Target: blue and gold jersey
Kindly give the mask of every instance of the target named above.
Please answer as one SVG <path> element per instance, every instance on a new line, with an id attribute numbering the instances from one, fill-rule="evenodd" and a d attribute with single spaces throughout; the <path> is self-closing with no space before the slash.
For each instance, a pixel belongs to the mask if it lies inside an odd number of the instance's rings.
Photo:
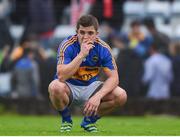
<path id="1" fill-rule="evenodd" d="M 110 47 L 103 41 L 99 38 L 96 38 L 95 42 L 94 43 L 95 47 L 94 48 L 90 50 L 89 55 L 85 58 L 84 59 L 80 66 L 80 67 L 77 71 L 70 79 L 66 80 L 68 82 L 72 84 L 82 86 L 86 86 L 97 80 L 100 72 L 100 68 L 102 68 L 106 71 L 117 69 L 114 58 L 113 58 Z M 73 35 L 64 40 L 60 45 L 58 49 L 57 61 L 58 63 L 56 64 L 67 64 L 69 63 L 79 54 L 80 50 L 80 44 L 79 44 L 77 35 Z"/>

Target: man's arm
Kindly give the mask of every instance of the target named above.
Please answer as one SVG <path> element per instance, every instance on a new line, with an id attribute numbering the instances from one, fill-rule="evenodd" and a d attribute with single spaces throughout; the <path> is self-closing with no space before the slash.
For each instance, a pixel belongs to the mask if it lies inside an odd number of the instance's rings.
<path id="1" fill-rule="evenodd" d="M 79 54 L 68 64 L 61 64 L 57 65 L 57 69 L 58 79 L 62 82 L 63 82 L 68 79 L 75 74 L 78 69 L 79 68 L 81 63 L 82 63 L 84 56 L 80 54 Z"/>
<path id="2" fill-rule="evenodd" d="M 100 99 L 101 99 L 110 92 L 116 87 L 118 86 L 119 82 L 118 74 L 117 70 L 107 70 L 109 71 L 104 71 L 108 78 L 106 78 L 108 79 L 104 82 L 103 87 L 94 95 L 100 97 Z"/>
<path id="3" fill-rule="evenodd" d="M 57 66 L 57 70 L 58 78 L 61 82 L 63 82 L 73 76 L 77 71 L 81 64 L 83 60 L 89 53 L 90 49 L 92 49 L 94 45 L 91 42 L 90 44 L 90 40 L 84 40 L 81 46 L 81 50 L 79 54 L 68 64 L 60 64 Z"/>

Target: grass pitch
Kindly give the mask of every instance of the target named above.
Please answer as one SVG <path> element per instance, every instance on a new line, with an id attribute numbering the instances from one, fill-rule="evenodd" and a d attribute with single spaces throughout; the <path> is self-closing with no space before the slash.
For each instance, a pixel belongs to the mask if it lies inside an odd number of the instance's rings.
<path id="1" fill-rule="evenodd" d="M 49 136 L 54 135 L 58 136 L 61 135 L 66 136 L 66 135 L 70 136 L 74 136 L 78 135 L 83 136 L 113 136 L 111 135 L 117 136 L 121 136 L 125 135 L 127 136 L 131 135 L 132 136 L 149 135 L 153 136 L 159 135 L 157 136 L 174 135 L 180 135 L 180 118 L 178 117 L 164 116 L 156 116 L 134 117 L 104 117 L 100 119 L 97 126 L 100 131 L 97 133 L 88 133 L 84 131 L 79 126 L 81 122 L 82 117 L 73 117 L 73 121 L 74 123 L 72 132 L 68 133 L 60 133 L 59 130 L 60 125 L 59 124 L 59 116 L 30 116 L 8 115 L 1 115 L 0 118 L 0 135 L 7 136 L 5 135 L 15 136 L 13 135 L 20 136 L 18 135 L 27 136 L 32 136 L 30 135 L 37 136 Z"/>

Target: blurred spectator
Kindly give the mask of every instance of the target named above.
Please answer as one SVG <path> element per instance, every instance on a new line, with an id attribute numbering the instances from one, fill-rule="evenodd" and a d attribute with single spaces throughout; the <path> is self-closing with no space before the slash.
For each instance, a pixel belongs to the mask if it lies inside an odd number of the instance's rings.
<path id="1" fill-rule="evenodd" d="M 37 35 L 32 35 L 28 37 L 23 37 L 21 40 L 20 44 L 14 48 L 12 52 L 11 53 L 10 58 L 11 62 L 15 62 L 21 58 L 24 53 L 24 50 L 27 48 L 31 48 L 35 50 L 36 57 L 40 58 L 42 60 L 46 60 L 47 58 L 45 51 L 45 49 L 43 49 L 40 45 L 37 37 L 35 36 Z"/>
<path id="2" fill-rule="evenodd" d="M 174 78 L 172 82 L 171 89 L 172 96 L 180 96 L 180 83 L 179 85 L 180 81 L 180 43 L 179 42 L 172 44 L 170 47 L 170 52 L 172 57 L 173 69 Z"/>
<path id="3" fill-rule="evenodd" d="M 24 53 L 24 51 L 25 49 L 30 47 L 30 43 L 29 40 L 22 40 L 22 42 L 20 42 L 20 44 L 13 49 L 10 55 L 9 60 L 11 62 L 11 66 L 13 69 L 14 63 L 15 65 L 17 61 L 21 58 L 22 58 L 22 57 Z"/>
<path id="4" fill-rule="evenodd" d="M 153 18 L 148 17 L 144 19 L 144 23 L 148 30 L 151 34 L 154 40 L 156 40 L 157 45 L 158 43 L 158 48 L 159 52 L 163 53 L 167 55 L 169 54 L 168 45 L 169 47 L 170 42 L 170 38 L 165 34 L 161 32 L 160 32 L 157 30 L 155 25 L 154 22 Z"/>
<path id="5" fill-rule="evenodd" d="M 32 36 L 27 38 L 22 38 L 22 40 L 19 46 L 16 47 L 12 52 L 10 56 L 11 67 L 14 68 L 15 68 L 16 64 L 25 56 L 23 56 L 25 53 L 26 49 L 30 49 L 33 50 L 34 57 L 33 60 L 34 62 L 35 60 L 38 65 L 38 69 L 41 70 L 38 72 L 39 78 L 39 88 L 40 92 L 43 96 L 47 94 L 49 92 L 47 92 L 49 81 L 51 81 L 53 77 L 54 76 L 49 76 L 51 75 L 51 71 L 54 70 L 55 66 L 51 65 L 53 64 L 53 61 L 49 59 L 48 58 L 53 55 L 49 55 L 51 54 L 50 48 L 49 50 L 46 50 L 40 46 L 38 39 L 34 36 Z"/>
<path id="6" fill-rule="evenodd" d="M 146 36 L 141 30 L 141 25 L 140 21 L 136 20 L 135 20 L 131 22 L 131 30 L 130 32 L 126 34 L 122 34 L 122 36 L 121 36 L 124 41 L 129 49 L 132 49 L 138 56 L 143 57 L 147 56 L 148 51 L 150 46 L 151 46 L 152 41 L 152 37 L 150 36 Z"/>
<path id="7" fill-rule="evenodd" d="M 158 99 L 168 99 L 170 96 L 170 85 L 173 79 L 172 65 L 171 60 L 161 53 L 158 50 L 159 43 L 155 40 L 150 48 L 150 55 L 151 55 L 146 61 L 144 67 L 144 72 L 143 79 L 142 79 L 144 84 L 149 84 L 149 86 L 147 94 L 147 98 Z"/>
<path id="8" fill-rule="evenodd" d="M 16 97 L 16 96 L 20 98 L 23 97 L 37 97 L 37 98 L 41 97 L 41 95 L 39 91 L 39 69 L 37 63 L 34 59 L 34 51 L 30 48 L 25 48 L 24 51 L 23 56 L 17 61 L 13 70 L 12 81 L 14 92 L 12 95 L 12 97 Z"/>

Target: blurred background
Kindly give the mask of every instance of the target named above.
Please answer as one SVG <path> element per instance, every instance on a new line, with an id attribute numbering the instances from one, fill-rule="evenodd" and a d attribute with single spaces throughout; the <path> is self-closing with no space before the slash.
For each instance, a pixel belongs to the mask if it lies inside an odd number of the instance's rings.
<path id="1" fill-rule="evenodd" d="M 0 114 L 8 112 L 16 112 L 22 114 L 56 114 L 56 112 L 52 107 L 48 97 L 48 85 L 53 79 L 56 69 L 56 58 L 58 46 L 63 39 L 70 35 L 75 34 L 75 25 L 78 18 L 84 14 L 91 14 L 97 17 L 100 23 L 99 36 L 110 45 L 118 66 L 120 84 L 127 92 L 129 98 L 127 103 L 122 109 L 112 113 L 115 115 L 133 115 L 156 114 L 163 114 L 180 115 L 180 0 L 0 0 Z M 78 108 L 73 107 L 73 113 L 79 113 Z M 105 79 L 102 73 L 101 79 Z"/>

